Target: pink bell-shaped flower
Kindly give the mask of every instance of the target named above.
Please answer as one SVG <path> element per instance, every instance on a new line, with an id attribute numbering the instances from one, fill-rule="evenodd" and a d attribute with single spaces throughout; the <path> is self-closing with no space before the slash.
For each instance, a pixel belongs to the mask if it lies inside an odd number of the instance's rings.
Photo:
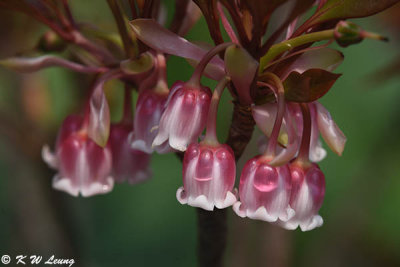
<path id="1" fill-rule="evenodd" d="M 166 103 L 166 108 L 161 118 L 158 133 L 153 143 L 153 146 L 159 146 L 168 140 L 171 147 L 180 151 L 185 151 L 189 144 L 196 142 L 206 125 L 211 99 L 211 90 L 207 87 L 201 85 L 200 80 L 207 65 L 215 55 L 224 50 L 232 44 L 229 43 L 222 43 L 208 51 L 201 60 L 196 67 L 191 78 L 185 83 L 181 81 L 176 82 L 172 87 Z"/>
<path id="2" fill-rule="evenodd" d="M 47 146 L 44 147 L 42 153 L 44 159 L 50 167 L 58 169 L 59 173 L 54 176 L 53 183 L 53 188 L 64 191 L 74 196 L 78 196 L 79 192 L 82 196 L 86 197 L 98 194 L 103 194 L 112 190 L 114 182 L 111 176 L 112 158 L 110 148 L 107 146 L 103 148 L 99 146 L 90 139 L 82 128 L 83 122 L 83 118 L 78 116 L 68 116 L 65 120 L 60 130 L 57 140 L 55 154 L 52 154 Z"/>
<path id="3" fill-rule="evenodd" d="M 324 175 L 316 163 L 310 163 L 304 166 L 295 161 L 289 165 L 292 179 L 292 191 L 290 201 L 290 206 L 295 210 L 295 214 L 289 221 L 278 223 L 283 227 L 290 230 L 295 229 L 299 226 L 302 231 L 308 231 L 323 225 L 323 218 L 317 214 L 322 204 L 325 193 L 325 179 Z"/>
<path id="4" fill-rule="evenodd" d="M 168 93 L 161 93 L 151 90 L 143 90 L 139 95 L 137 102 L 134 123 L 134 127 L 135 131 L 132 140 L 132 148 L 148 153 L 152 153 L 154 149 L 160 153 L 166 153 L 172 151 L 167 141 L 163 144 L 154 148 L 152 146 L 154 140 L 158 132 L 158 127 L 163 112 L 165 108 L 165 104 L 167 100 Z"/>
<path id="5" fill-rule="evenodd" d="M 252 219 L 256 219 L 270 222 L 274 222 L 278 220 L 284 221 L 288 221 L 294 216 L 294 212 L 289 203 L 291 191 L 291 180 L 289 168 L 285 165 L 278 167 L 274 167 L 269 165 L 267 160 L 262 156 L 258 156 L 248 161 L 243 168 L 240 180 L 239 191 L 240 201 L 234 204 L 233 208 L 239 217 L 248 217 Z"/>
<path id="6" fill-rule="evenodd" d="M 166 105 L 166 108 L 161 117 L 157 136 L 154 138 L 153 146 L 158 146 L 169 140 L 169 145 L 176 150 L 185 151 L 189 143 L 196 142 L 202 131 L 204 130 L 211 98 L 211 92 L 209 88 L 201 86 L 199 87 L 193 87 L 191 83 L 186 83 L 179 81 L 172 86 Z"/>
<path id="7" fill-rule="evenodd" d="M 219 102 L 222 92 L 230 78 L 224 78 L 218 84 L 214 91 L 211 104 L 207 116 L 207 121 L 206 134 L 204 139 L 200 144 L 194 143 L 190 144 L 184 155 L 183 166 L 183 187 L 179 188 L 176 194 L 177 198 L 180 203 L 202 208 L 206 210 L 213 210 L 214 206 L 220 209 L 233 205 L 237 201 L 236 193 L 233 189 L 235 182 L 236 170 L 235 157 L 231 148 L 227 145 L 219 143 L 216 134 L 216 120 Z"/>
<path id="8" fill-rule="evenodd" d="M 113 163 L 112 172 L 115 181 L 120 183 L 126 181 L 133 184 L 149 179 L 151 175 L 151 171 L 149 169 L 151 155 L 139 150 L 132 148 L 130 141 L 130 134 L 132 133 L 133 127 L 131 123 L 121 123 L 117 124 L 111 125 L 111 129 L 109 143 L 112 153 L 112 159 Z"/>
<path id="9" fill-rule="evenodd" d="M 179 188 L 177 192 L 177 199 L 182 204 L 187 204 L 194 207 L 199 207 L 208 210 L 213 210 L 214 206 L 220 209 L 233 205 L 236 201 L 236 194 L 233 190 L 236 172 L 233 152 L 229 146 L 225 145 L 210 146 L 205 144 L 200 144 L 194 143 L 190 145 L 185 153 L 183 164 L 183 187 Z"/>
<path id="10" fill-rule="evenodd" d="M 166 64 L 164 55 L 158 52 L 155 59 L 155 67 L 153 73 L 145 80 L 141 84 L 139 90 L 139 96 L 136 104 L 136 108 L 134 120 L 134 133 L 132 136 L 132 148 L 151 154 L 155 150 L 159 153 L 165 153 L 172 152 L 173 150 L 166 141 L 159 146 L 152 146 L 154 140 L 157 135 L 161 117 L 165 109 L 165 105 L 168 98 L 169 89 L 166 80 Z"/>

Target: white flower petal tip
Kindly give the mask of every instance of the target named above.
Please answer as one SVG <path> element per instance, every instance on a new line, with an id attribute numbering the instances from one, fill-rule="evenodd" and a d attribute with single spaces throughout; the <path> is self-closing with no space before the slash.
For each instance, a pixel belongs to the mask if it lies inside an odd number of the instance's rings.
<path id="1" fill-rule="evenodd" d="M 169 144 L 173 149 L 183 152 L 187 151 L 186 150 L 188 145 L 186 140 L 180 140 L 176 138 L 171 138 L 170 136 L 169 140 Z M 162 144 L 161 142 L 160 146 Z"/>
<path id="2" fill-rule="evenodd" d="M 57 158 L 54 153 L 52 153 L 48 145 L 44 145 L 41 152 L 42 158 L 48 165 L 50 167 L 54 169 L 57 169 L 58 167 L 58 162 Z"/>
<path id="3" fill-rule="evenodd" d="M 314 149 L 310 151 L 310 160 L 313 162 L 319 162 L 323 160 L 327 155 L 327 151 L 323 148 L 322 149 L 322 145 L 319 143 Z"/>
<path id="4" fill-rule="evenodd" d="M 307 223 L 300 223 L 300 227 L 303 232 L 312 230 L 323 225 L 323 218 L 319 215 L 314 215 L 311 220 Z"/>
<path id="5" fill-rule="evenodd" d="M 227 192 L 226 197 L 223 201 L 217 201 L 215 202 L 215 206 L 219 209 L 227 208 L 228 207 L 234 205 L 237 201 L 237 191 L 234 190 L 234 192 L 230 192 L 230 191 Z"/>
<path id="6" fill-rule="evenodd" d="M 164 134 L 158 133 L 154 140 L 152 144 L 152 148 L 154 149 L 155 147 L 159 146 L 165 142 L 168 138 L 168 134 Z"/>
<path id="7" fill-rule="evenodd" d="M 241 210 L 240 208 L 242 203 L 240 201 L 236 201 L 238 202 L 234 203 L 233 207 L 232 207 L 235 213 L 240 217 L 245 218 L 246 216 L 246 212 Z"/>
<path id="8" fill-rule="evenodd" d="M 187 148 L 187 146 L 181 145 L 172 145 L 170 142 L 170 146 L 174 149 L 178 151 L 185 152 Z"/>
<path id="9" fill-rule="evenodd" d="M 228 191 L 226 195 L 226 198 L 222 201 L 210 201 L 205 195 L 201 195 L 196 197 L 188 197 L 183 187 L 180 187 L 177 191 L 176 195 L 178 202 L 182 204 L 182 205 L 186 204 L 190 206 L 195 207 L 201 208 L 205 210 L 212 211 L 214 210 L 214 207 L 221 209 L 231 206 L 237 201 L 237 196 L 232 192 Z"/>
<path id="10" fill-rule="evenodd" d="M 131 148 L 134 149 L 141 151 L 148 154 L 152 154 L 154 150 L 154 149 L 147 147 L 144 141 L 142 140 L 133 140 L 135 141 L 131 142 Z"/>
<path id="11" fill-rule="evenodd" d="M 241 218 L 247 217 L 251 219 L 260 220 L 268 222 L 275 222 L 279 219 L 281 221 L 286 221 L 291 219 L 295 215 L 295 211 L 292 208 L 288 207 L 283 214 L 282 214 L 278 216 L 269 214 L 265 207 L 263 206 L 259 207 L 256 211 L 242 210 L 241 207 L 241 202 L 237 201 L 233 206 L 233 209 L 238 216 L 243 217 Z"/>
<path id="12" fill-rule="evenodd" d="M 106 180 L 105 183 L 100 183 L 96 182 L 92 183 L 87 187 L 83 187 L 81 190 L 81 195 L 84 197 L 88 197 L 99 194 L 105 194 L 109 192 L 113 189 L 114 183 L 114 182 L 113 178 L 109 176 Z"/>
<path id="13" fill-rule="evenodd" d="M 319 215 L 314 215 L 313 217 L 308 220 L 304 221 L 289 221 L 281 223 L 279 223 L 279 225 L 288 230 L 294 230 L 300 227 L 301 231 L 306 232 L 322 226 L 323 224 L 323 218 Z"/>
<path id="14" fill-rule="evenodd" d="M 71 183 L 71 179 L 70 179 L 66 177 L 60 177 L 56 175 L 53 180 L 53 188 L 58 190 L 63 191 L 77 198 L 80 192 L 83 197 L 89 197 L 98 194 L 105 194 L 109 192 L 113 189 L 114 183 L 114 181 L 112 177 L 108 177 L 105 184 L 96 182 L 91 184 L 87 187 L 79 189 L 79 188 Z"/>
<path id="15" fill-rule="evenodd" d="M 66 177 L 61 177 L 57 175 L 53 178 L 53 182 L 52 185 L 54 189 L 62 191 L 67 193 L 75 197 L 77 197 L 79 194 L 79 188 L 76 186 L 72 185 L 71 181 L 72 180 Z"/>

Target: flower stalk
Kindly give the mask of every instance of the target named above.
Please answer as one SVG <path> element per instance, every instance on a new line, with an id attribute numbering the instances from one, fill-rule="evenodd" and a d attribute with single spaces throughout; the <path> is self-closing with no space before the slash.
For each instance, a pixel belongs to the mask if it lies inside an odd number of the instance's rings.
<path id="1" fill-rule="evenodd" d="M 216 46 L 207 52 L 196 67 L 191 78 L 190 79 L 187 83 L 193 86 L 194 87 L 200 87 L 200 81 L 204 71 L 207 65 L 212 59 L 214 56 L 223 51 L 234 43 L 228 43 L 223 43 Z"/>
<path id="2" fill-rule="evenodd" d="M 214 90 L 212 97 L 207 120 L 206 129 L 206 133 L 205 138 L 203 142 L 208 144 L 209 145 L 217 145 L 219 144 L 216 132 L 216 124 L 218 107 L 222 93 L 227 84 L 229 83 L 230 79 L 229 77 L 224 77 L 218 84 Z"/>

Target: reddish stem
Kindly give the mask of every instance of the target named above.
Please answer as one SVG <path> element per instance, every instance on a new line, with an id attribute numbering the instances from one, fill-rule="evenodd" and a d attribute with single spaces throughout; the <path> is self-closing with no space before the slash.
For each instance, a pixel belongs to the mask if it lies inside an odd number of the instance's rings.
<path id="1" fill-rule="evenodd" d="M 238 44 L 239 44 L 238 38 L 237 38 L 236 34 L 233 29 L 225 15 L 222 5 L 219 3 L 218 2 L 217 6 L 221 21 L 226 32 L 230 38 L 233 43 Z"/>
<path id="2" fill-rule="evenodd" d="M 309 108 L 307 103 L 301 103 L 300 106 L 302 111 L 303 121 L 303 130 L 301 143 L 297 160 L 304 162 L 309 162 L 310 138 L 311 140 L 311 116 Z"/>
<path id="3" fill-rule="evenodd" d="M 205 69 L 207 65 L 214 56 L 222 51 L 223 51 L 228 47 L 234 44 L 230 42 L 228 43 L 223 43 L 216 46 L 207 52 L 196 67 L 194 71 L 192 76 L 187 83 L 193 85 L 191 86 L 199 88 L 200 86 L 200 80 Z"/>
<path id="4" fill-rule="evenodd" d="M 224 77 L 224 78 L 220 80 L 213 93 L 213 94 L 208 114 L 206 129 L 206 134 L 205 138 L 203 142 L 207 143 L 208 144 L 219 144 L 216 132 L 216 124 L 218 108 L 219 102 L 223 91 L 230 79 L 229 77 Z"/>
<path id="5" fill-rule="evenodd" d="M 271 135 L 269 139 L 268 145 L 264 155 L 269 158 L 273 158 L 275 155 L 276 149 L 278 142 L 279 135 L 283 119 L 285 110 L 285 106 L 284 89 L 282 84 L 278 77 L 271 77 L 273 81 L 276 84 L 272 85 L 272 86 L 275 92 L 277 100 L 277 110 L 276 117 Z M 271 85 L 267 84 L 268 85 L 271 87 Z"/>

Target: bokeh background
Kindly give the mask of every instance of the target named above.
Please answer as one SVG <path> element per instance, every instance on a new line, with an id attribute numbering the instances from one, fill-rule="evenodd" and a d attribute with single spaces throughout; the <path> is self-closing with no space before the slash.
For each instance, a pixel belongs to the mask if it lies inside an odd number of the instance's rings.
<path id="1" fill-rule="evenodd" d="M 23 75 L 1 68 L 0 73 L 0 254 L 54 256 L 61 258 L 74 258 L 77 266 L 196 266 L 196 210 L 176 202 L 175 193 L 181 182 L 181 162 L 174 155 L 154 155 L 151 162 L 154 175 L 150 181 L 134 186 L 125 184 L 117 185 L 111 194 L 86 198 L 75 198 L 51 188 L 51 179 L 54 174 L 40 158 L 41 145 L 48 144 L 53 145 L 58 128 L 66 115 L 78 112 L 91 81 L 89 77 L 59 68 L 47 69 L 34 74 Z M 390 37 L 391 41 L 386 43 L 369 40 L 344 49 L 345 61 L 337 71 L 344 74 L 321 101 L 325 105 L 348 138 L 344 155 L 339 157 L 329 151 L 328 156 L 320 165 L 326 176 L 326 197 L 320 213 L 324 219 L 324 226 L 309 232 L 283 230 L 267 223 L 240 218 L 229 211 L 229 243 L 226 255 L 226 266 L 400 266 L 400 95 L 399 6 L 371 18 L 352 20 L 368 29 Z M 0 58 L 16 55 L 34 47 L 39 37 L 46 29 L 29 17 L 0 9 Z M 102 29 L 115 31 L 114 21 L 105 1 L 71 1 L 73 12 L 78 20 L 94 23 Z M 192 69 L 184 60 L 171 56 L 168 65 L 168 80 L 170 85 L 175 81 L 189 79 Z M 230 95 L 224 94 L 218 120 L 218 129 L 221 140 L 227 136 L 232 107 Z M 113 112 L 113 118 L 116 122 L 121 114 L 122 85 L 115 81 L 107 84 L 107 93 Z M 187 39 L 211 42 L 203 19 L 188 34 Z M 256 153 L 256 142 L 252 142 L 242 159 L 247 159 Z M 206 84 L 212 87 L 216 84 L 205 79 Z M 171 1 L 164 1 L 171 11 Z"/>

